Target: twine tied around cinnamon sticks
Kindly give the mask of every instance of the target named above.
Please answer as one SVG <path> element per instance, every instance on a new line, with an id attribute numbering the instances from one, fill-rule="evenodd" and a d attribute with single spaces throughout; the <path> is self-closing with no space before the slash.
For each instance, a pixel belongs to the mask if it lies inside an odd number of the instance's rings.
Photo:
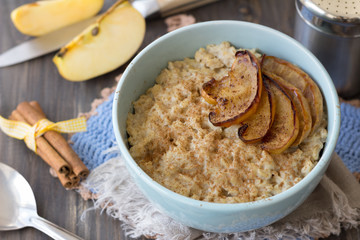
<path id="1" fill-rule="evenodd" d="M 49 121 L 46 117 L 40 106 L 37 102 L 33 101 L 34 102 L 21 102 L 11 114 L 8 120 L 0 116 L 0 129 L 9 136 L 19 139 L 24 140 L 27 146 L 41 157 L 50 167 L 54 169 L 62 185 L 66 188 L 72 188 L 78 185 L 80 181 L 88 176 L 89 172 L 87 168 L 71 147 L 60 133 L 69 133 L 86 131 L 86 120 L 82 118 L 73 119 L 56 123 Z"/>
<path id="2" fill-rule="evenodd" d="M 63 133 L 70 133 L 77 132 L 86 131 L 86 123 L 85 118 L 80 118 L 54 123 L 46 119 L 42 119 L 37 122 L 32 126 L 24 122 L 18 121 L 14 121 L 5 119 L 0 116 L 0 126 L 3 131 L 8 135 L 17 139 L 24 140 L 28 148 L 32 150 L 36 153 L 37 152 L 35 140 L 38 137 L 42 136 L 45 132 L 50 131 L 55 131 Z"/>

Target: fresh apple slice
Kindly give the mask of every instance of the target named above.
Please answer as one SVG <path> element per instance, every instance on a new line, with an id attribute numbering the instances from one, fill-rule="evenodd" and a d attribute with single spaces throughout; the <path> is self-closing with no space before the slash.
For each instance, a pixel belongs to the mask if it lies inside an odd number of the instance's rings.
<path id="1" fill-rule="evenodd" d="M 289 82 L 301 91 L 307 100 L 309 104 L 311 112 L 312 122 L 312 126 L 311 133 L 318 127 L 321 122 L 323 115 L 323 98 L 321 93 L 318 87 L 314 81 L 310 78 L 311 77 L 298 67 L 282 59 L 277 58 L 273 56 L 265 56 L 262 61 L 262 70 L 273 73 L 281 77 L 285 80 Z"/>
<path id="2" fill-rule="evenodd" d="M 263 74 L 264 82 L 269 85 L 271 91 L 274 95 L 275 100 L 276 104 L 275 114 L 275 118 L 271 128 L 262 140 L 263 141 L 262 146 L 263 149 L 271 153 L 275 153 L 277 154 L 282 152 L 292 145 L 296 138 L 298 134 L 299 130 L 299 122 L 296 110 L 291 98 L 283 88 L 270 78 Z"/>
<path id="3" fill-rule="evenodd" d="M 229 76 L 225 77 L 219 81 L 210 80 L 210 82 L 203 84 L 203 90 L 209 97 L 208 99 L 212 99 L 217 102 L 215 110 L 209 113 L 209 121 L 215 126 L 220 126 L 227 127 L 239 123 L 255 113 L 261 97 L 262 87 L 262 77 L 259 63 L 256 57 L 250 51 L 244 50 L 246 51 L 238 51 L 235 56 L 236 58 L 229 73 Z"/>
<path id="4" fill-rule="evenodd" d="M 145 20 L 139 12 L 131 6 L 129 2 L 120 0 L 116 3 L 93 24 L 91 25 L 58 52 L 53 60 L 57 67 L 60 74 L 66 79 L 72 81 L 81 81 L 90 79 L 113 70 L 117 68 L 130 59 L 140 46 L 143 40 L 145 32 Z"/>
<path id="5" fill-rule="evenodd" d="M 312 126 L 312 122 L 311 111 L 308 102 L 304 96 L 299 89 L 289 82 L 286 81 L 282 78 L 270 72 L 263 70 L 263 74 L 268 76 L 278 84 L 283 87 L 292 99 L 298 114 L 299 122 L 299 131 L 298 135 L 296 139 L 291 146 L 297 146 L 310 134 Z"/>
<path id="6" fill-rule="evenodd" d="M 238 133 L 239 137 L 243 142 L 248 143 L 255 143 L 261 140 L 267 133 L 271 127 L 273 123 L 275 114 L 275 109 L 276 105 L 274 99 L 274 97 L 269 88 L 266 82 L 264 82 L 264 86 L 262 92 L 261 99 L 258 107 L 256 113 L 251 116 L 242 122 L 242 126 L 239 128 Z"/>
<path id="7" fill-rule="evenodd" d="M 93 16 L 100 11 L 104 3 L 104 0 L 52 0 L 50 1 L 39 1 L 23 5 L 15 9 L 11 13 L 11 20 L 15 26 L 21 33 L 32 36 L 40 36 L 55 30 Z"/>

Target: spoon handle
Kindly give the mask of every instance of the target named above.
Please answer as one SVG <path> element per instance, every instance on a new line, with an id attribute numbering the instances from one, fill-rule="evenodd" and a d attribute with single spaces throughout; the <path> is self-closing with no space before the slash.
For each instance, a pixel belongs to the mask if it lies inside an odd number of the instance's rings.
<path id="1" fill-rule="evenodd" d="M 33 227 L 36 228 L 51 237 L 56 240 L 81 240 L 83 239 L 79 237 L 63 228 L 62 228 L 51 222 L 37 215 L 38 216 L 35 216 L 31 217 L 30 222 L 31 222 Z"/>

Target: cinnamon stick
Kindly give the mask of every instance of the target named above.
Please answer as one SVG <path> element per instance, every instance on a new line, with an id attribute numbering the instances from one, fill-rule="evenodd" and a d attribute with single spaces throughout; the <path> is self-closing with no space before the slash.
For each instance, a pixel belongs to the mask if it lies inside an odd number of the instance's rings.
<path id="1" fill-rule="evenodd" d="M 80 182 L 80 177 L 75 175 L 73 172 L 72 174 L 71 174 L 68 176 L 71 182 L 73 187 L 78 186 Z"/>
<path id="2" fill-rule="evenodd" d="M 40 105 L 37 101 L 32 101 L 28 103 L 32 106 L 32 107 L 38 111 L 38 113 L 42 115 L 44 119 L 45 117 L 46 119 L 46 116 L 42 109 Z"/>
<path id="3" fill-rule="evenodd" d="M 73 172 L 67 176 L 66 176 L 62 179 L 66 180 L 66 184 L 68 185 L 64 186 L 70 188 L 78 187 L 80 182 L 80 177 L 76 176 Z M 59 178 L 57 173 L 54 169 L 50 167 L 49 172 L 51 176 L 55 178 Z M 64 180 L 60 179 L 61 182 Z"/>
<path id="4" fill-rule="evenodd" d="M 73 183 L 70 178 L 65 175 L 66 174 L 61 174 L 60 172 L 55 170 L 57 176 L 60 182 L 63 186 L 63 187 L 67 189 L 71 189 L 73 187 Z M 45 151 L 42 151 L 38 148 L 37 154 L 43 159 L 45 160 L 48 157 L 46 153 L 45 155 Z M 44 140 L 46 141 L 45 138 Z M 39 138 L 41 138 L 40 136 Z"/>
<path id="5" fill-rule="evenodd" d="M 39 137 L 34 141 L 36 141 L 37 149 L 37 154 L 40 155 L 43 160 L 50 166 L 56 170 L 59 174 L 68 175 L 71 171 L 71 167 L 53 148 L 43 137 Z M 16 110 L 14 110 L 11 114 L 9 118 L 9 119 L 23 122 L 28 123 L 23 115 L 21 114 Z"/>
<path id="6" fill-rule="evenodd" d="M 59 133 L 54 131 L 49 131 L 43 134 L 44 137 L 54 148 L 70 165 L 74 173 L 82 178 L 86 178 L 90 172 L 85 165 L 74 151 L 67 142 L 65 138 Z M 42 119 L 46 118 L 46 117 L 42 110 L 40 106 L 37 102 L 34 101 L 30 103 L 26 102 L 23 102 L 18 105 L 17 110 L 25 117 L 26 121 L 32 125 Z"/>

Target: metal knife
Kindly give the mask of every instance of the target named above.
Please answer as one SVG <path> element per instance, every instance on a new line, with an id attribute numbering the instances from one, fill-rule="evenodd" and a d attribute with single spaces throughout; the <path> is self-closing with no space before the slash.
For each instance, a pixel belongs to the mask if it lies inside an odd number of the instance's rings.
<path id="1" fill-rule="evenodd" d="M 47 34 L 30 40 L 20 44 L 6 51 L 0 55 L 0 68 L 9 66 L 33 59 L 51 52 L 58 50 L 69 42 L 84 29 L 96 20 L 100 16 L 96 16 L 82 21 Z M 144 18 L 151 16 L 158 13 L 162 16 L 166 16 L 201 6 L 218 0 L 132 0 L 130 2 L 134 8 L 140 12 Z"/>

